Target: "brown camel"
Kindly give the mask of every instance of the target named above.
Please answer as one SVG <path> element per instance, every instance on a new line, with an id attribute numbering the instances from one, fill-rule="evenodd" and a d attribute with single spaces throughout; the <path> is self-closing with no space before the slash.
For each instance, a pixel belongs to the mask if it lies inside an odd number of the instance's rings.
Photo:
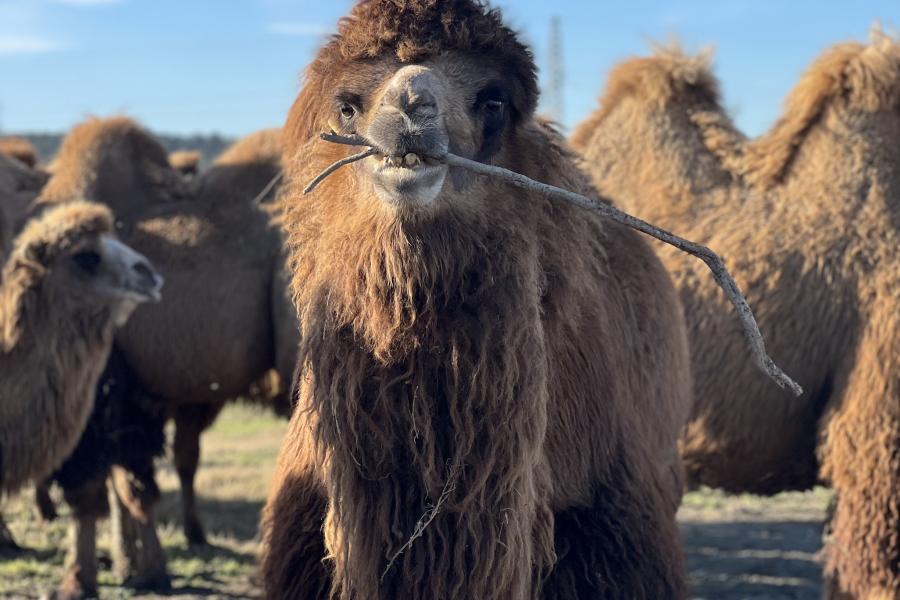
<path id="1" fill-rule="evenodd" d="M 29 168 L 32 169 L 36 168 L 39 161 L 36 149 L 28 140 L 20 137 L 0 137 L 0 154 L 9 156 L 17 160 Z"/>
<path id="2" fill-rule="evenodd" d="M 112 346 L 114 329 L 125 321 L 137 304 L 158 299 L 162 280 L 144 257 L 114 238 L 110 211 L 99 205 L 76 201 L 48 212 L 30 222 L 16 239 L 11 253 L 5 262 L 0 290 L 0 391 L 0 493 L 14 493 L 29 482 L 42 479 L 58 467 L 77 443 L 93 405 L 95 386 Z M 0 532 L 8 533 L 0 521 Z"/>
<path id="3" fill-rule="evenodd" d="M 740 331 L 728 317 L 725 299 L 701 267 L 668 250 L 660 251 L 682 293 L 692 346 L 695 405 L 680 446 L 689 481 L 739 492 L 770 494 L 825 482 L 837 492 L 825 550 L 831 597 L 900 598 L 900 516 L 895 508 L 900 500 L 900 311 L 900 144 L 900 46 L 883 39 L 869 46 L 852 43 L 837 46 L 819 58 L 788 97 L 785 115 L 768 134 L 749 142 L 734 132 L 721 108 L 712 74 L 693 59 L 669 53 L 627 62 L 614 70 L 599 109 L 573 136 L 600 189 L 621 199 L 628 209 L 725 253 L 732 271 L 757 313 L 772 356 L 800 381 L 807 393 L 797 402 L 771 385 L 746 359 Z M 632 177 L 658 178 L 660 185 L 643 193 Z"/>
<path id="4" fill-rule="evenodd" d="M 4 257 L 15 234 L 22 226 L 26 220 L 28 206 L 37 197 L 47 180 L 47 175 L 39 171 L 32 169 L 23 163 L 0 151 L 0 210 L 3 214 L 3 223 L 0 227 L 0 260 Z"/>
<path id="5" fill-rule="evenodd" d="M 65 140 L 58 155 L 54 172 L 37 205 L 61 203 L 79 194 L 109 205 L 115 212 L 121 237 L 153 259 L 167 278 L 167 294 L 161 303 L 137 312 L 117 336 L 117 343 L 146 394 L 165 404 L 176 419 L 175 461 L 183 489 L 187 537 L 191 542 L 204 540 L 194 507 L 193 480 L 199 453 L 199 433 L 212 422 L 226 400 L 243 395 L 273 366 L 289 381 L 293 370 L 299 333 L 285 288 L 281 239 L 268 214 L 244 197 L 233 199 L 240 192 L 212 181 L 217 171 L 212 169 L 188 186 L 170 165 L 163 149 L 153 137 L 127 118 L 93 119 L 75 128 Z M 153 497 L 142 498 L 136 489 L 133 502 L 126 502 L 144 534 L 151 535 Z M 132 562 L 149 572 L 131 574 L 130 580 L 142 583 L 165 577 L 163 556 L 153 558 L 139 557 Z M 66 593 L 74 595 L 94 583 L 67 579 Z M 93 555 L 78 558 L 92 563 Z"/>
<path id="6" fill-rule="evenodd" d="M 186 177 L 193 177 L 197 175 L 203 158 L 202 153 L 196 150 L 183 150 L 173 152 L 169 154 L 169 162 L 172 167 Z"/>
<path id="7" fill-rule="evenodd" d="M 496 12 L 473 0 L 363 0 L 339 23 L 338 33 L 318 52 L 285 126 L 286 189 L 281 196 L 293 274 L 292 289 L 302 328 L 300 393 L 263 520 L 262 571 L 267 597 L 368 599 L 681 598 L 686 592 L 675 515 L 683 484 L 675 440 L 689 409 L 688 357 L 679 301 L 661 264 L 638 234 L 572 206 L 434 162 L 429 156 L 446 150 L 516 170 L 536 179 L 593 195 L 558 135 L 533 118 L 537 89 L 533 58 Z M 327 129 L 369 137 L 382 152 L 337 172 L 304 198 L 300 190 L 314 175 L 349 151 L 317 139 Z"/>

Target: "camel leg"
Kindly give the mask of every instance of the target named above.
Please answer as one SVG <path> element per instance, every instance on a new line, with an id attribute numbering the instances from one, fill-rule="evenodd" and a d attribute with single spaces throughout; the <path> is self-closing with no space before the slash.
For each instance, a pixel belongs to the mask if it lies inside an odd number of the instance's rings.
<path id="1" fill-rule="evenodd" d="M 17 544 L 11 532 L 8 528 L 3 517 L 1 512 L 0 515 L 0 556 L 11 556 L 19 554 L 23 552 L 23 548 Z"/>
<path id="2" fill-rule="evenodd" d="M 104 478 L 100 477 L 76 489 L 64 489 L 64 497 L 72 510 L 72 522 L 69 529 L 70 540 L 64 575 L 58 588 L 50 597 L 59 600 L 74 600 L 97 596 L 96 524 L 98 519 L 104 516 L 108 509 L 106 501 Z"/>
<path id="3" fill-rule="evenodd" d="M 648 495 L 628 494 L 621 482 L 614 482 L 596 492 L 592 506 L 571 508 L 555 514 L 554 534 L 557 562 L 543 579 L 540 599 L 545 600 L 593 600 L 603 598 L 630 598 L 648 600 L 657 598 L 678 599 L 687 598 L 683 559 L 674 512 L 665 502 L 652 502 Z"/>
<path id="4" fill-rule="evenodd" d="M 35 503 L 39 520 L 43 523 L 48 523 L 53 521 L 58 517 L 55 504 L 50 495 L 51 480 L 46 480 L 39 483 L 35 488 Z"/>
<path id="5" fill-rule="evenodd" d="M 203 431 L 213 423 L 223 407 L 223 402 L 213 404 L 192 404 L 179 406 L 175 415 L 174 460 L 180 482 L 182 514 L 184 533 L 190 545 L 206 545 L 206 536 L 196 508 L 195 477 L 200 457 L 200 437 Z"/>
<path id="6" fill-rule="evenodd" d="M 166 558 L 155 529 L 154 507 L 159 497 L 159 491 L 154 482 L 152 465 L 136 473 L 115 465 L 112 470 L 109 494 L 110 499 L 114 571 L 126 586 L 142 589 L 168 589 L 170 585 L 166 564 Z"/>
<path id="7" fill-rule="evenodd" d="M 285 478 L 279 482 L 264 510 L 261 529 L 263 550 L 260 562 L 260 568 L 266 595 L 269 600 L 329 600 L 333 575 L 332 562 L 324 560 L 326 554 L 323 526 L 327 510 L 326 498 L 318 482 L 311 476 L 302 475 Z"/>
<path id="8" fill-rule="evenodd" d="M 848 377 L 845 397 L 837 399 L 835 411 L 824 428 L 821 449 L 823 476 L 835 490 L 836 498 L 829 524 L 830 536 L 824 549 L 827 596 L 834 599 L 847 597 L 867 600 L 900 599 L 900 495 L 900 367 L 900 326 L 894 305 L 889 305 L 881 316 L 871 314 L 872 327 L 856 346 L 855 363 Z"/>

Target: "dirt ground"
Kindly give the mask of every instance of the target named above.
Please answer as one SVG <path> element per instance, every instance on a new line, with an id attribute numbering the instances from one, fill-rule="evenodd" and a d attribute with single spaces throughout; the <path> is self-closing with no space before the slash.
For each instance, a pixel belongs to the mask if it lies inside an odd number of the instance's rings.
<path id="1" fill-rule="evenodd" d="M 160 485 L 165 492 L 160 511 L 160 534 L 169 557 L 172 590 L 154 593 L 138 593 L 117 586 L 108 569 L 101 570 L 101 599 L 205 598 L 236 599 L 261 597 L 253 578 L 257 545 L 257 522 L 285 424 L 251 408 L 237 406 L 227 410 L 204 439 L 203 464 L 198 476 L 202 515 L 210 535 L 211 546 L 199 552 L 188 548 L 177 524 L 178 507 L 177 480 L 168 460 L 160 464 Z M 820 598 L 820 566 L 815 558 L 820 546 L 822 520 L 829 497 L 827 490 L 786 494 L 767 499 L 746 496 L 728 497 L 713 491 L 705 490 L 686 495 L 680 515 L 694 598 L 711 600 L 814 599 Z M 21 557 L 0 557 L 0 598 L 32 599 L 51 589 L 63 570 L 68 511 L 61 505 L 61 517 L 55 523 L 40 525 L 34 515 L 28 493 L 4 504 L 4 513 L 16 538 L 31 551 Z M 101 556 L 108 557 L 105 525 L 99 541 Z"/>

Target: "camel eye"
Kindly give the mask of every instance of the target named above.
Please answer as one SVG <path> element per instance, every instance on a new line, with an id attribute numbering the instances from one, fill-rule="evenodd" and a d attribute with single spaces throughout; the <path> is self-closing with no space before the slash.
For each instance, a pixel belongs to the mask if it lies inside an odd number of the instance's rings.
<path id="1" fill-rule="evenodd" d="M 101 262 L 101 257 L 97 252 L 91 251 L 83 251 L 77 253 L 72 256 L 72 260 L 80 270 L 88 274 L 95 274 Z"/>
<path id="2" fill-rule="evenodd" d="M 485 112 L 490 115 L 498 115 L 502 114 L 505 104 L 502 100 L 496 99 L 492 99 L 486 101 L 484 105 Z"/>
<path id="3" fill-rule="evenodd" d="M 353 105 L 348 102 L 343 102 L 340 106 L 340 111 L 342 116 L 347 120 L 352 119 L 356 114 L 356 109 Z"/>

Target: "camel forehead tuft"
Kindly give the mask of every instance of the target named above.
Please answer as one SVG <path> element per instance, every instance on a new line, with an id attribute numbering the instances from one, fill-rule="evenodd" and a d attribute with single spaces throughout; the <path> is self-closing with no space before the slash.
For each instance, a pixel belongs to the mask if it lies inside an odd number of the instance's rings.
<path id="1" fill-rule="evenodd" d="M 524 101 L 518 108 L 523 114 L 530 114 L 534 109 L 537 98 L 536 68 L 532 54 L 519 40 L 515 32 L 504 25 L 500 11 L 488 8 L 483 2 L 476 0 L 362 0 L 338 24 L 338 33 L 322 50 L 313 65 L 314 70 L 338 60 L 353 61 L 392 56 L 401 62 L 410 62 L 452 51 L 488 56 L 520 83 L 523 89 Z"/>
<path id="2" fill-rule="evenodd" d="M 50 208 L 39 217 L 31 219 L 16 241 L 16 247 L 23 248 L 37 245 L 41 247 L 42 260 L 48 263 L 60 254 L 88 239 L 111 233 L 113 229 L 113 217 L 109 209 L 102 205 L 85 201 L 74 201 Z"/>

